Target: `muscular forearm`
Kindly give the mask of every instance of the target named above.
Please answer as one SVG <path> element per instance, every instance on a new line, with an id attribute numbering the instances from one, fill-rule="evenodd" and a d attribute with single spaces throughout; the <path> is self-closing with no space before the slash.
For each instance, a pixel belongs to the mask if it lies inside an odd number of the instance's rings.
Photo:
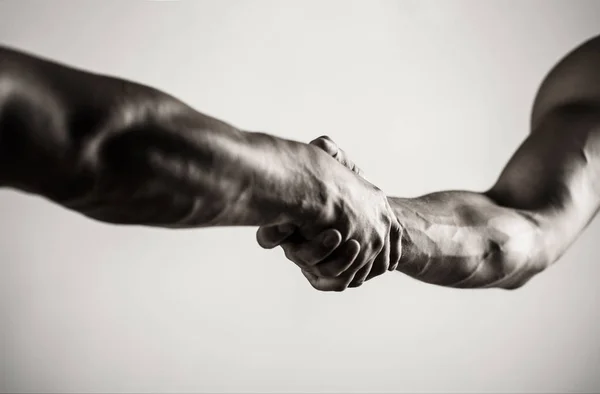
<path id="1" fill-rule="evenodd" d="M 199 113 L 172 97 L 154 89 L 127 81 L 80 71 L 0 47 L 0 184 L 46 197 L 62 205 L 99 220 L 114 223 L 177 227 L 196 227 L 220 225 L 259 225 L 289 222 L 301 217 L 307 220 L 325 205 L 332 160 L 315 147 L 259 133 L 243 132 L 230 125 Z"/>
<path id="2" fill-rule="evenodd" d="M 325 204 L 317 196 L 326 195 L 325 186 L 315 173 L 321 170 L 319 156 L 306 145 L 263 134 L 231 130 L 227 132 L 197 126 L 168 128 L 159 125 L 120 132 L 104 145 L 96 158 L 94 187 L 91 192 L 75 199 L 65 201 L 64 205 L 102 221 L 125 224 L 136 224 L 169 227 L 191 227 L 257 225 L 291 222 L 317 213 L 322 207 L 308 204 Z"/>
<path id="3" fill-rule="evenodd" d="M 436 193 L 413 199 L 390 198 L 390 202 L 404 228 L 403 243 L 403 254 L 398 270 L 425 282 L 451 287 L 472 288 L 497 287 L 504 288 L 513 288 L 521 285 L 547 265 L 547 253 L 540 225 L 531 214 L 501 207 L 484 194 L 459 191 L 449 191 Z"/>

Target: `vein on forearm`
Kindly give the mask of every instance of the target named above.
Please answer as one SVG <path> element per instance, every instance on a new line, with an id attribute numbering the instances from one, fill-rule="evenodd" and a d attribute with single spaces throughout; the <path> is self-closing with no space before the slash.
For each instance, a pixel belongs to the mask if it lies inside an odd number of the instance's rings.
<path id="1" fill-rule="evenodd" d="M 534 253 L 538 235 L 538 231 L 535 225 L 519 214 L 511 210 L 499 207 L 486 197 L 476 193 L 451 191 L 437 193 L 414 199 L 391 198 L 390 200 L 404 229 L 403 246 L 403 255 L 398 270 L 425 282 L 454 287 L 483 287 L 499 284 L 518 274 L 515 271 L 527 268 L 526 261 L 537 258 Z"/>

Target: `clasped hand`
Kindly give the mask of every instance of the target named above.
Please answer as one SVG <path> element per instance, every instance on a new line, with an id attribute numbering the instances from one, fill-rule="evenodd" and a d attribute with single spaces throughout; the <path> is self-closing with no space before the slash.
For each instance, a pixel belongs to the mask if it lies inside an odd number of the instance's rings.
<path id="1" fill-rule="evenodd" d="M 286 257 L 300 267 L 303 274 L 315 289 L 323 291 L 340 291 L 362 285 L 365 281 L 389 271 L 395 270 L 401 257 L 401 241 L 402 229 L 383 192 L 365 180 L 361 172 L 340 148 L 329 137 L 320 137 L 310 143 L 331 156 L 346 168 L 340 173 L 350 175 L 335 180 L 342 196 L 325 222 L 303 223 L 287 223 L 274 226 L 265 226 L 258 228 L 257 241 L 263 248 L 270 249 L 279 246 L 283 249 Z"/>

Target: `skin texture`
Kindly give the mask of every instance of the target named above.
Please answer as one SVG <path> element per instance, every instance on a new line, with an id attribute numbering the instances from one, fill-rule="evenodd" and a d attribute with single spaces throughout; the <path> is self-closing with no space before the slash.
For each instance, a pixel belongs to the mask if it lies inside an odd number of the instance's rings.
<path id="1" fill-rule="evenodd" d="M 595 37 L 582 44 L 561 59 L 546 77 L 538 91 L 532 110 L 530 134 L 509 161 L 494 186 L 486 192 L 443 191 L 411 199 L 395 197 L 387 198 L 404 230 L 402 235 L 403 253 L 396 270 L 427 283 L 456 288 L 490 288 L 517 289 L 558 260 L 595 216 L 600 205 L 600 37 Z M 311 260 L 310 267 L 299 264 L 312 286 L 319 290 L 342 289 L 359 286 L 366 281 L 387 271 L 374 265 L 372 272 L 356 274 L 352 271 L 353 259 L 361 245 L 348 241 L 330 248 L 294 239 L 294 228 L 288 228 L 289 238 L 272 227 L 263 227 L 258 230 L 259 239 L 273 247 L 280 245 L 293 262 Z M 326 136 L 312 142 L 350 169 L 356 168 L 343 151 Z M 335 233 L 335 229 L 326 230 Z"/>
<path id="2" fill-rule="evenodd" d="M 107 223 L 177 228 L 228 226 L 293 225 L 298 238 L 310 240 L 327 228 L 336 228 L 336 232 L 328 245 L 353 238 L 360 250 L 355 260 L 364 266 L 375 262 L 387 266 L 396 264 L 400 257 L 400 226 L 384 193 L 340 164 L 316 146 L 278 138 L 267 134 L 241 131 L 230 125 L 200 113 L 171 96 L 152 88 L 128 81 L 82 71 L 14 50 L 0 47 L 0 185 L 40 196 L 93 219 Z"/>

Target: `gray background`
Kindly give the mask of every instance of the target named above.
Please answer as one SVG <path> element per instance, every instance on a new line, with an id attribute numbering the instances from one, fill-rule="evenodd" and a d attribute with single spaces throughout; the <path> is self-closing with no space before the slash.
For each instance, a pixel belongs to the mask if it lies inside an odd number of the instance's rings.
<path id="1" fill-rule="evenodd" d="M 598 239 L 600 224 L 595 220 L 560 262 L 518 291 L 459 291 L 421 284 L 398 273 L 385 275 L 356 290 L 338 294 L 315 292 L 281 251 L 265 251 L 256 246 L 253 228 L 227 228 L 175 231 L 113 226 L 94 222 L 35 197 L 4 190 L 0 194 L 0 386 L 3 391 L 54 391 L 367 392 L 453 392 L 600 391 L 600 331 Z M 327 133 L 346 149 L 374 183 L 393 195 L 412 196 L 443 189 L 482 190 L 490 186 L 528 131 L 528 117 L 535 91 L 547 71 L 564 53 L 600 31 L 600 1 L 219 1 L 168 2 L 0 1 L 0 42 L 84 68 L 149 84 L 176 95 L 196 108 L 248 130 L 259 130 L 302 141 Z"/>

